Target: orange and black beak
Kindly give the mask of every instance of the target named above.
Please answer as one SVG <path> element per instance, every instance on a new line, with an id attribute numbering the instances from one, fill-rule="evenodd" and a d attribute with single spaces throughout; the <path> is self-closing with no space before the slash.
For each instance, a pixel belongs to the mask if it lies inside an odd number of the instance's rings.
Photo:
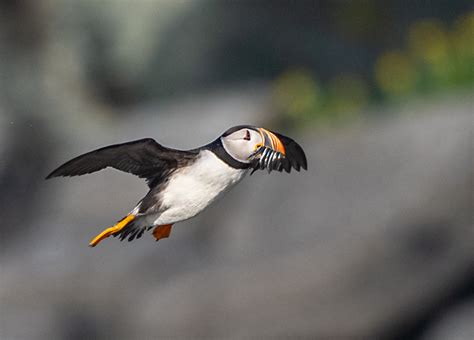
<path id="1" fill-rule="evenodd" d="M 263 128 L 258 128 L 258 130 L 262 138 L 263 144 L 263 146 L 272 150 L 280 153 L 284 156 L 286 152 L 285 148 L 281 140 L 272 132 Z"/>
<path id="2" fill-rule="evenodd" d="M 303 150 L 295 141 L 290 138 L 263 128 L 257 128 L 262 138 L 262 144 L 257 145 L 254 155 L 253 169 L 252 173 L 258 169 L 262 170 L 266 168 L 270 173 L 273 170 L 290 172 L 292 167 L 300 172 L 300 168 L 307 169 L 307 161 Z"/>

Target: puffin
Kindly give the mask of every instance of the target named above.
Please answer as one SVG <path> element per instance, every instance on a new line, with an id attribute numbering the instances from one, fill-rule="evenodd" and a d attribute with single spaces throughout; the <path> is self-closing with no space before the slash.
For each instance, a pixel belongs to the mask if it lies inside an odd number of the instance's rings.
<path id="1" fill-rule="evenodd" d="M 307 161 L 303 148 L 292 139 L 281 134 L 259 127 L 248 125 L 238 125 L 230 128 L 215 140 L 204 146 L 189 150 L 179 150 L 165 147 L 151 138 L 147 138 L 103 147 L 78 156 L 60 166 L 49 174 L 46 178 L 78 176 L 95 172 L 109 167 L 135 175 L 146 180 L 149 188 L 148 192 L 129 213 L 114 225 L 104 230 L 90 241 L 89 246 L 94 247 L 106 238 L 111 236 L 118 237 L 121 241 L 138 239 L 147 231 L 151 230 L 156 241 L 169 237 L 174 224 L 194 217 L 242 180 L 247 173 L 253 174 L 257 170 L 277 171 L 290 173 L 292 168 L 299 172 L 301 168 L 307 171 Z"/>

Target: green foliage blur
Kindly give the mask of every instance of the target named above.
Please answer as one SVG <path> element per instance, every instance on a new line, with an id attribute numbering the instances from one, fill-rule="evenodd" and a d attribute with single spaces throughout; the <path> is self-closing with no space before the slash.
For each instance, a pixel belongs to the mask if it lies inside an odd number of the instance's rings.
<path id="1" fill-rule="evenodd" d="M 471 11 L 456 18 L 449 26 L 437 19 L 427 18 L 420 19 L 411 24 L 406 32 L 404 44 L 401 48 L 382 51 L 375 60 L 369 80 L 365 75 L 353 73 L 341 73 L 324 82 L 318 80 L 318 75 L 308 69 L 302 68 L 292 68 L 285 71 L 273 81 L 272 102 L 279 115 L 279 124 L 301 127 L 309 123 L 324 126 L 339 125 L 362 117 L 362 113 L 372 106 L 382 104 L 396 104 L 417 96 L 428 96 L 460 89 L 472 89 L 474 82 L 474 12 Z"/>

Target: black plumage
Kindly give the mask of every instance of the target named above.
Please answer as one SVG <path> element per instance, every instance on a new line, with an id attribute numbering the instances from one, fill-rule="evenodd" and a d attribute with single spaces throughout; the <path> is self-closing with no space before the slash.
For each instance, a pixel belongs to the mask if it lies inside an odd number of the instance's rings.
<path id="1" fill-rule="evenodd" d="M 62 176 L 77 176 L 92 173 L 110 167 L 133 174 L 141 178 L 145 178 L 150 188 L 153 188 L 172 172 L 178 168 L 186 165 L 190 163 L 196 158 L 198 151 L 194 150 L 186 151 L 168 148 L 161 145 L 151 138 L 147 138 L 120 144 L 117 144 L 101 148 L 81 155 L 63 164 L 48 175 L 46 179 Z"/>
<path id="2" fill-rule="evenodd" d="M 222 142 L 221 138 L 219 138 L 213 142 L 210 143 L 203 147 L 203 148 L 212 152 L 220 159 L 228 165 L 235 169 L 248 169 L 252 166 L 251 165 L 250 163 L 244 163 L 239 161 L 235 159 L 229 154 L 227 153 L 222 144 Z"/>

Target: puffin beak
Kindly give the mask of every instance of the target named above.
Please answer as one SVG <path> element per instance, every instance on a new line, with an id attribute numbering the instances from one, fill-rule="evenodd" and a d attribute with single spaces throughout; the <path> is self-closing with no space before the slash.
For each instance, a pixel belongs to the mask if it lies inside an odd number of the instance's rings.
<path id="1" fill-rule="evenodd" d="M 257 145 L 256 149 L 263 146 L 271 149 L 274 151 L 279 152 L 283 155 L 286 155 L 286 151 L 284 146 L 281 140 L 275 134 L 270 131 L 263 128 L 258 128 L 258 130 L 262 138 L 263 144 L 264 145 Z"/>
<path id="2" fill-rule="evenodd" d="M 262 142 L 256 145 L 254 153 L 250 156 L 251 166 L 253 169 L 251 174 L 258 170 L 266 169 L 270 172 L 275 170 L 280 172 L 284 170 L 289 173 L 292 167 L 293 168 L 298 171 L 302 168 L 306 170 L 307 168 L 307 163 L 305 154 L 301 147 L 295 141 L 290 138 L 280 134 L 272 132 L 263 128 L 257 128 L 257 130 L 261 136 Z"/>

